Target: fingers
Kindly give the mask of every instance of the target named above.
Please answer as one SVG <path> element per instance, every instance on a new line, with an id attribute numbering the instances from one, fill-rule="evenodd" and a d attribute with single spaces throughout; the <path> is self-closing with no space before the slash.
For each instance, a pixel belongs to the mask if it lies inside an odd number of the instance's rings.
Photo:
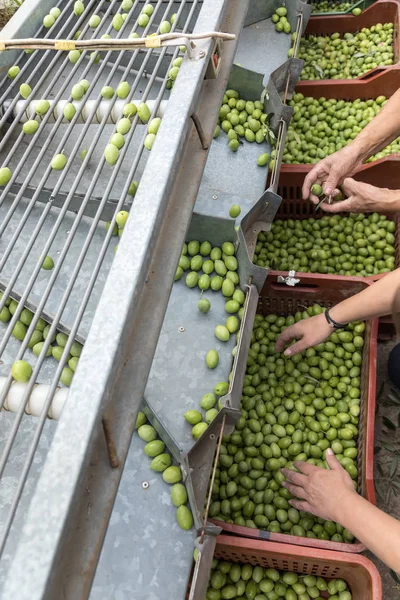
<path id="1" fill-rule="evenodd" d="M 303 183 L 302 192 L 303 199 L 305 200 L 309 198 L 312 185 L 315 183 L 320 183 L 320 180 L 323 175 L 326 175 L 326 171 L 324 165 L 324 161 L 320 161 L 307 175 Z"/>
<path id="2" fill-rule="evenodd" d="M 291 494 L 297 498 L 302 499 L 306 499 L 307 495 L 305 489 L 301 487 L 285 482 L 284 481 L 281 485 L 287 489 Z"/>
<path id="3" fill-rule="evenodd" d="M 321 209 L 327 213 L 350 212 L 355 212 L 354 201 L 352 197 L 350 197 L 345 200 L 333 203 L 329 205 L 325 202 L 321 205 Z"/>
<path id="4" fill-rule="evenodd" d="M 297 486 L 305 487 L 303 486 L 305 485 L 307 480 L 307 476 L 297 472 L 290 469 L 284 468 L 285 469 L 281 469 L 281 471 L 284 475 L 289 483 L 294 484 Z"/>
<path id="5" fill-rule="evenodd" d="M 307 342 L 306 337 L 302 337 L 302 339 L 298 341 L 294 344 L 292 345 L 284 351 L 284 355 L 290 357 L 288 356 L 293 356 L 302 352 L 314 344 Z"/>
<path id="6" fill-rule="evenodd" d="M 313 195 L 315 194 L 310 194 L 309 200 L 314 204 L 318 204 L 320 202 L 321 198 L 318 198 L 320 197 Z"/>
<path id="7" fill-rule="evenodd" d="M 313 513 L 313 508 L 307 501 L 301 500 L 289 500 L 289 504 L 293 507 L 297 509 L 298 511 L 302 511 L 310 513 Z"/>
<path id="8" fill-rule="evenodd" d="M 343 190 L 348 198 L 352 196 L 357 196 L 365 200 L 378 194 L 382 189 L 377 187 L 369 184 L 357 181 L 352 178 L 346 178 L 343 183 Z"/>
<path id="9" fill-rule="evenodd" d="M 297 331 L 296 325 L 292 325 L 284 330 L 276 340 L 276 351 L 281 352 L 286 345 L 301 335 L 301 333 Z"/>
<path id="10" fill-rule="evenodd" d="M 323 185 L 324 191 L 325 195 L 333 195 L 336 188 L 337 188 L 341 175 L 339 171 L 334 167 L 333 166 L 330 170 L 324 186 Z"/>
<path id="11" fill-rule="evenodd" d="M 325 459 L 328 465 L 331 470 L 342 471 L 344 470 L 331 448 L 328 448 L 326 452 Z"/>
<path id="12" fill-rule="evenodd" d="M 301 461 L 294 461 L 294 465 L 297 470 L 306 475 L 310 475 L 314 472 L 319 470 L 319 468 L 309 463 L 308 463 Z"/>

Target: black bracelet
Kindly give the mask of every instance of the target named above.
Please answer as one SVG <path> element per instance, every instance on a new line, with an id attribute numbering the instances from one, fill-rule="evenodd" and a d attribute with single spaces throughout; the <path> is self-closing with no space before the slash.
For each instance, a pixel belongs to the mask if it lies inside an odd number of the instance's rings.
<path id="1" fill-rule="evenodd" d="M 334 329 L 342 329 L 346 327 L 348 325 L 346 324 L 342 324 L 337 322 L 330 316 L 329 311 L 330 310 L 326 309 L 324 314 L 329 326 Z"/>

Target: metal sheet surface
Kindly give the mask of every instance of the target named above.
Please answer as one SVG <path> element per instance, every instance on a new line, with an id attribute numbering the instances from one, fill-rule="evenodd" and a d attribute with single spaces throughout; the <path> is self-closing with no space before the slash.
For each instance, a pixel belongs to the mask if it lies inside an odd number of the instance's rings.
<path id="1" fill-rule="evenodd" d="M 185 283 L 187 271 L 180 280 L 174 283 L 146 389 L 145 396 L 148 406 L 161 422 L 176 444 L 185 453 L 193 446 L 194 442 L 191 432 L 192 427 L 186 422 L 183 415 L 189 409 L 201 410 L 199 404 L 204 393 L 212 392 L 216 384 L 221 381 L 226 381 L 232 366 L 232 350 L 236 343 L 236 335 L 232 333 L 228 342 L 221 342 L 214 335 L 215 327 L 220 324 L 224 325 L 229 314 L 225 310 L 226 299 L 220 291 L 208 290 L 202 293 L 198 287 L 190 289 Z M 194 216 L 194 223 L 189 229 L 187 240 L 209 241 L 213 246 L 221 246 L 224 241 L 235 241 L 236 237 L 232 222 Z M 219 365 L 211 371 L 206 365 L 205 357 L 209 349 L 216 349 L 219 355 Z M 210 300 L 211 310 L 206 314 L 200 312 L 197 305 L 201 297 Z"/>
<path id="2" fill-rule="evenodd" d="M 154 472 L 149 467 L 151 459 L 144 454 L 143 448 L 145 443 L 134 433 L 126 462 L 123 476 L 104 543 L 100 560 L 90 595 L 90 600 L 149 600 L 184 599 L 193 562 L 194 541 L 196 537 L 196 530 L 184 531 L 178 526 L 175 515 L 176 509 L 172 503 L 170 493 L 171 486 L 164 482 L 161 473 Z M 142 487 L 143 481 L 149 484 L 147 490 Z"/>

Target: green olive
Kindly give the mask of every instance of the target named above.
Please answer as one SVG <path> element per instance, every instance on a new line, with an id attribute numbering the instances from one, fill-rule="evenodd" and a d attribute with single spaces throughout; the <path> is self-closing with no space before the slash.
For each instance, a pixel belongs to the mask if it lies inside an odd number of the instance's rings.
<path id="1" fill-rule="evenodd" d="M 113 88 L 110 86 L 104 86 L 101 91 L 101 96 L 106 99 L 111 99 L 113 96 L 115 92 Z"/>
<path id="2" fill-rule="evenodd" d="M 32 92 L 30 85 L 24 83 L 20 85 L 19 91 L 20 93 L 23 98 L 26 99 L 29 97 Z"/>
<path id="3" fill-rule="evenodd" d="M 114 145 L 112 144 L 108 144 L 105 149 L 104 154 L 105 159 L 107 163 L 111 165 L 115 165 L 118 160 L 119 156 L 119 152 L 118 148 Z"/>
<path id="4" fill-rule="evenodd" d="M 43 26 L 46 28 L 50 28 L 54 25 L 55 21 L 55 18 L 50 13 L 43 18 Z"/>
<path id="5" fill-rule="evenodd" d="M 64 117 L 69 121 L 71 121 L 75 115 L 76 111 L 76 110 L 75 106 L 72 103 L 68 102 L 70 103 L 66 103 L 63 110 Z"/>
<path id="6" fill-rule="evenodd" d="M 11 371 L 13 377 L 16 381 L 24 383 L 28 382 L 32 374 L 32 367 L 27 361 L 23 360 L 18 360 L 13 363 Z"/>
<path id="7" fill-rule="evenodd" d="M 3 167 L 1 168 L 0 169 L 0 186 L 5 186 L 10 180 L 12 176 L 12 174 L 11 170 L 7 167 Z"/>
<path id="8" fill-rule="evenodd" d="M 120 83 L 119 84 L 116 91 L 118 97 L 122 99 L 126 99 L 130 92 L 130 86 L 128 82 L 124 81 Z"/>
<path id="9" fill-rule="evenodd" d="M 63 170 L 66 165 L 67 161 L 67 158 L 65 154 L 59 153 L 61 154 L 56 154 L 53 158 L 51 162 L 51 165 L 53 169 L 58 171 Z"/>

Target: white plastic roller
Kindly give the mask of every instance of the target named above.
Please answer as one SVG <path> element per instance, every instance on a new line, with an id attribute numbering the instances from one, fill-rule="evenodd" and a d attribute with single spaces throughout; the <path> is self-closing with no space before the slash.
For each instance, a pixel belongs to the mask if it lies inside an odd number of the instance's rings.
<path id="1" fill-rule="evenodd" d="M 34 416 L 40 416 L 44 406 L 50 386 L 45 384 L 36 384 L 33 388 L 25 409 L 25 413 Z M 4 409 L 14 413 L 18 412 L 23 397 L 28 384 L 27 383 L 13 382 L 8 393 L 4 403 Z M 52 403 L 48 412 L 48 417 L 55 420 L 59 419 L 68 395 L 68 388 L 65 387 L 56 389 Z M 0 394 L 6 381 L 7 377 L 0 377 Z"/>
<path id="2" fill-rule="evenodd" d="M 12 115 L 15 119 L 19 113 L 23 111 L 20 121 L 22 123 L 37 117 L 35 110 L 36 103 L 41 99 L 33 99 L 26 107 L 26 100 L 19 100 L 14 107 Z M 86 123 L 89 118 L 98 100 L 92 99 L 82 101 L 74 101 L 73 103 L 76 109 L 81 111 L 77 123 Z M 54 123 L 63 112 L 64 108 L 68 101 L 63 99 L 56 102 L 53 100 L 49 100 L 51 114 L 47 123 Z M 127 102 L 127 100 L 117 99 L 107 119 L 107 123 L 116 123 L 123 115 L 123 109 Z M 91 121 L 96 124 L 100 123 L 106 114 L 108 114 L 112 100 L 102 100 L 96 111 L 95 116 Z M 167 101 L 162 100 L 155 116 L 162 118 L 165 112 Z M 149 108 L 150 112 L 153 112 L 156 100 L 147 100 L 146 103 Z M 132 102 L 137 106 L 143 101 L 139 99 L 134 99 L 129 102 Z M 5 101 L 3 107 L 3 111 L 8 110 L 9 102 Z M 70 123 L 67 119 L 63 118 L 63 123 Z"/>

